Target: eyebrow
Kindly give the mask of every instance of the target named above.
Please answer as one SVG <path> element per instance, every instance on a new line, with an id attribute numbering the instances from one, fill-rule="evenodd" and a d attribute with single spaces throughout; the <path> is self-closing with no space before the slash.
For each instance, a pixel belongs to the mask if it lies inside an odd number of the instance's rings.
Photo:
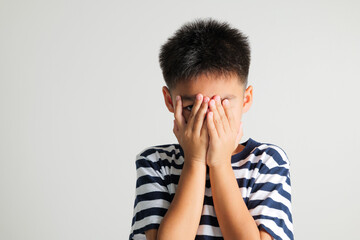
<path id="1" fill-rule="evenodd" d="M 181 99 L 184 101 L 194 101 L 196 97 L 196 95 L 181 95 Z M 222 100 L 223 99 L 229 99 L 229 100 L 237 97 L 235 95 L 229 94 L 231 95 L 227 95 L 223 97 L 220 96 Z"/>

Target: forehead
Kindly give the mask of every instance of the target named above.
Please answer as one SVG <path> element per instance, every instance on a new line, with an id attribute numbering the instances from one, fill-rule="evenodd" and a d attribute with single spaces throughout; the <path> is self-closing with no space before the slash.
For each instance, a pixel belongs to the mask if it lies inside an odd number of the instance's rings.
<path id="1" fill-rule="evenodd" d="M 243 95 L 244 87 L 236 76 L 219 76 L 221 77 L 215 76 L 205 76 L 203 75 L 189 81 L 179 83 L 176 87 L 173 92 L 176 95 L 180 95 L 184 101 L 193 101 L 198 93 L 200 93 L 207 97 L 211 98 L 216 95 L 218 95 L 222 98 L 232 99 L 244 96 Z"/>

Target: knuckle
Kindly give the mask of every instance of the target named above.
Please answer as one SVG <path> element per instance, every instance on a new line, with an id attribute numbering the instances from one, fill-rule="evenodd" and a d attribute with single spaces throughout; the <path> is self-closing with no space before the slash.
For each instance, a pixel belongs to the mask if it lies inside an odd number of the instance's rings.
<path id="1" fill-rule="evenodd" d="M 178 127 L 181 126 L 181 122 L 177 119 L 175 119 L 175 122 Z"/>
<path id="2" fill-rule="evenodd" d="M 205 112 L 205 110 L 201 110 L 203 111 L 199 111 L 196 116 L 196 120 L 200 120 L 204 118 Z"/>
<path id="3" fill-rule="evenodd" d="M 190 119 L 194 118 L 195 114 L 194 110 L 192 111 L 191 112 L 189 116 L 189 120 Z"/>
<path id="4" fill-rule="evenodd" d="M 202 110 L 205 111 L 208 109 L 208 104 L 205 102 L 203 102 L 202 106 Z"/>
<path id="5" fill-rule="evenodd" d="M 219 108 L 218 110 L 221 115 L 224 115 L 225 113 L 223 108 Z"/>
<path id="6" fill-rule="evenodd" d="M 196 98 L 195 103 L 195 105 L 200 106 L 202 103 L 202 98 L 201 100 L 197 100 Z"/>
<path id="7" fill-rule="evenodd" d="M 198 113 L 195 117 L 194 122 L 198 122 L 200 118 L 199 114 Z"/>
<path id="8" fill-rule="evenodd" d="M 175 112 L 174 117 L 177 122 L 180 117 L 180 113 L 179 112 Z"/>
<path id="9" fill-rule="evenodd" d="M 226 121 L 227 118 L 226 117 L 224 114 L 221 114 L 221 119 L 222 121 Z"/>

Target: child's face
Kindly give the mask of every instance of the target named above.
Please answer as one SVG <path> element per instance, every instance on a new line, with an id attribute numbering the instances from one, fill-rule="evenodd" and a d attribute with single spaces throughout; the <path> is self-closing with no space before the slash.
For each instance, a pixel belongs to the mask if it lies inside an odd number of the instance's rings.
<path id="1" fill-rule="evenodd" d="M 221 100 L 228 99 L 235 118 L 236 124 L 240 124 L 242 114 L 248 111 L 252 103 L 252 86 L 249 86 L 245 91 L 243 86 L 235 76 L 223 77 L 217 77 L 217 78 L 210 76 L 203 75 L 198 77 L 196 81 L 191 81 L 184 83 L 178 84 L 175 89 L 172 90 L 171 97 L 167 87 L 163 87 L 163 92 L 166 104 L 170 112 L 174 112 L 175 105 L 175 99 L 177 95 L 180 95 L 183 103 L 183 115 L 186 121 L 188 120 L 191 110 L 191 108 L 194 103 L 196 94 L 200 93 L 211 99 L 217 95 L 220 95 Z"/>

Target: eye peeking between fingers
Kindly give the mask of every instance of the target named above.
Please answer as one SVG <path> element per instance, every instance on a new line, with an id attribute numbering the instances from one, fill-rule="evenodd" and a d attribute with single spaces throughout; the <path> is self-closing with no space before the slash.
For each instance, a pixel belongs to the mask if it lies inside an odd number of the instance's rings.
<path id="1" fill-rule="evenodd" d="M 193 107 L 193 105 L 189 105 L 189 106 L 183 108 L 183 109 L 188 111 L 191 112 Z"/>

